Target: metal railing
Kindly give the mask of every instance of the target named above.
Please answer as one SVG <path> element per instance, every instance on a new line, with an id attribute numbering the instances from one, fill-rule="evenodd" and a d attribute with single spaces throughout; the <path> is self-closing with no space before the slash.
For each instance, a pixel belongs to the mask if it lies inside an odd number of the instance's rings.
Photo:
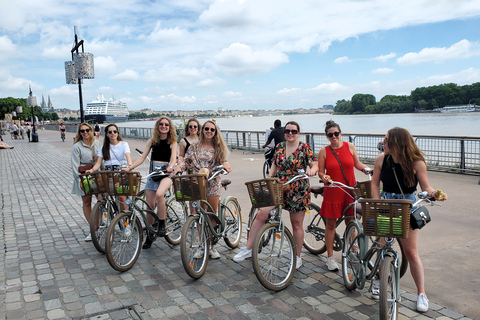
<path id="1" fill-rule="evenodd" d="M 419 148 L 424 152 L 427 165 L 429 170 L 439 170 L 457 173 L 473 174 L 480 175 L 480 137 L 457 137 L 445 136 L 413 135 L 414 138 Z M 222 135 L 230 148 L 235 149 L 247 150 L 250 152 L 263 152 L 262 146 L 266 140 L 266 133 L 263 131 L 233 131 L 222 131 Z M 342 133 L 344 141 L 352 142 L 355 146 L 360 160 L 366 163 L 373 163 L 379 152 L 377 147 L 379 142 L 383 141 L 385 135 L 373 134 L 364 134 Z M 321 148 L 329 144 L 328 140 L 324 133 L 301 133 L 299 139 L 309 144 L 314 152 L 317 154 Z M 146 140 L 150 138 L 152 133 L 152 128 L 142 128 L 120 127 L 119 130 L 122 137 L 127 138 Z M 58 130 L 58 125 L 46 125 L 41 127 L 51 130 Z M 178 141 L 183 137 L 183 129 L 177 129 Z M 76 132 L 76 126 L 67 126 L 67 132 Z M 101 129 L 103 134 L 103 126 Z"/>

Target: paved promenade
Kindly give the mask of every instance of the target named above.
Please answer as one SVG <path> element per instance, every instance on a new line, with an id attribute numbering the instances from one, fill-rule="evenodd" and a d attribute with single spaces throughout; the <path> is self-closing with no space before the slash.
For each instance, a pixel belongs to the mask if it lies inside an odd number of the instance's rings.
<path id="1" fill-rule="evenodd" d="M 72 184 L 70 157 L 73 134 L 67 133 L 66 142 L 62 142 L 57 132 L 39 131 L 39 143 L 30 143 L 26 140 L 6 140 L 14 149 L 0 151 L 0 222 L 1 226 L 0 239 L 3 249 L 0 265 L 0 319 L 271 319 L 378 319 L 378 305 L 365 290 L 350 292 L 344 288 L 341 272 L 331 273 L 325 267 L 326 256 L 314 256 L 303 250 L 304 265 L 297 271 L 289 287 L 278 293 L 269 292 L 257 281 L 249 261 L 234 263 L 231 258 L 239 251 L 229 249 L 222 240 L 217 247 L 222 259 L 209 261 L 205 275 L 200 280 L 193 280 L 184 272 L 178 246 L 173 247 L 159 238 L 149 250 L 142 250 L 139 260 L 130 271 L 119 273 L 111 268 L 104 255 L 97 252 L 92 243 L 83 242 L 89 231 L 88 225 L 83 216 L 80 197 L 70 194 Z M 433 187 L 440 187 L 448 193 L 450 199 L 443 206 L 429 208 L 434 221 L 421 231 L 420 253 L 425 267 L 427 291 L 430 301 L 430 310 L 423 314 L 415 312 L 416 291 L 409 272 L 401 281 L 402 297 L 399 319 L 480 319 L 477 306 L 480 301 L 478 267 L 480 260 L 480 219 L 478 215 L 478 177 L 428 172 Z M 245 223 L 248 213 L 249 201 L 244 182 L 260 178 L 263 155 L 235 151 L 230 155 L 232 187 L 222 193 L 239 197 Z M 143 149 L 145 141 L 128 140 L 130 147 Z M 246 241 L 244 231 L 241 246 Z M 335 256 L 339 262 L 340 253 Z"/>

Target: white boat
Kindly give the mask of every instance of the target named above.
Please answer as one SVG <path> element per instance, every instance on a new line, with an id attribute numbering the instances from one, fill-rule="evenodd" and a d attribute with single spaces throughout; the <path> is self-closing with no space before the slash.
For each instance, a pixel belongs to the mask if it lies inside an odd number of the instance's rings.
<path id="1" fill-rule="evenodd" d="M 450 106 L 446 106 L 440 109 L 441 112 L 443 113 L 466 112 L 473 112 L 476 110 L 475 105 L 474 105 L 468 104 L 470 105 L 464 105 Z"/>
<path id="2" fill-rule="evenodd" d="M 124 122 L 128 121 L 129 116 L 129 112 L 127 107 L 125 103 L 119 100 L 113 98 L 109 100 L 105 99 L 102 93 L 99 93 L 96 100 L 94 100 L 87 104 L 85 111 L 85 120 L 88 122 L 96 122 L 101 123 L 108 122 L 106 123 Z"/>

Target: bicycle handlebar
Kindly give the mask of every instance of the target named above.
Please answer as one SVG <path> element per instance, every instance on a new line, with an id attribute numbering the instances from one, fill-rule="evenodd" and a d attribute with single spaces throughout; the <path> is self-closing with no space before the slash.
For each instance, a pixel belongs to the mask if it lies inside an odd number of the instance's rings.
<path id="1" fill-rule="evenodd" d="M 214 172 L 210 178 L 208 178 L 208 182 L 209 181 L 217 177 L 218 175 L 223 174 L 227 174 L 229 173 L 225 170 L 223 165 L 221 165 L 214 167 L 212 170 L 212 172 Z"/>
<path id="2" fill-rule="evenodd" d="M 441 206 L 441 204 L 436 202 L 435 203 L 435 198 L 430 197 L 426 191 L 424 191 L 417 194 L 418 198 L 418 199 L 413 205 L 413 207 L 417 206 L 424 202 L 427 204 L 432 206 L 435 205 Z"/>

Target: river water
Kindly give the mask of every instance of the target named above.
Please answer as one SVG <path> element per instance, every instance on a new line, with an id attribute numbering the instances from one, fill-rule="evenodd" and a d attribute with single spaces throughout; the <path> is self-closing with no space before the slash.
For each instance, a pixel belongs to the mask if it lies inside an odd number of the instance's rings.
<path id="1" fill-rule="evenodd" d="M 295 121 L 299 123 L 302 132 L 311 132 L 313 133 L 324 132 L 324 128 L 325 122 L 331 119 L 338 123 L 344 133 L 369 134 L 384 134 L 391 128 L 397 126 L 406 128 L 414 135 L 470 136 L 480 137 L 480 112 L 470 112 L 468 113 L 426 113 L 358 115 L 337 115 L 325 114 L 303 115 L 279 115 L 273 116 L 216 118 L 217 124 L 223 131 L 234 130 L 251 131 L 262 131 L 273 125 L 274 119 L 280 119 L 284 125 L 287 121 Z M 150 128 L 154 126 L 155 121 L 130 121 L 123 123 L 118 123 L 118 127 L 135 127 Z M 180 120 L 173 120 L 177 124 L 183 123 Z M 202 118 L 199 123 L 206 121 Z"/>

